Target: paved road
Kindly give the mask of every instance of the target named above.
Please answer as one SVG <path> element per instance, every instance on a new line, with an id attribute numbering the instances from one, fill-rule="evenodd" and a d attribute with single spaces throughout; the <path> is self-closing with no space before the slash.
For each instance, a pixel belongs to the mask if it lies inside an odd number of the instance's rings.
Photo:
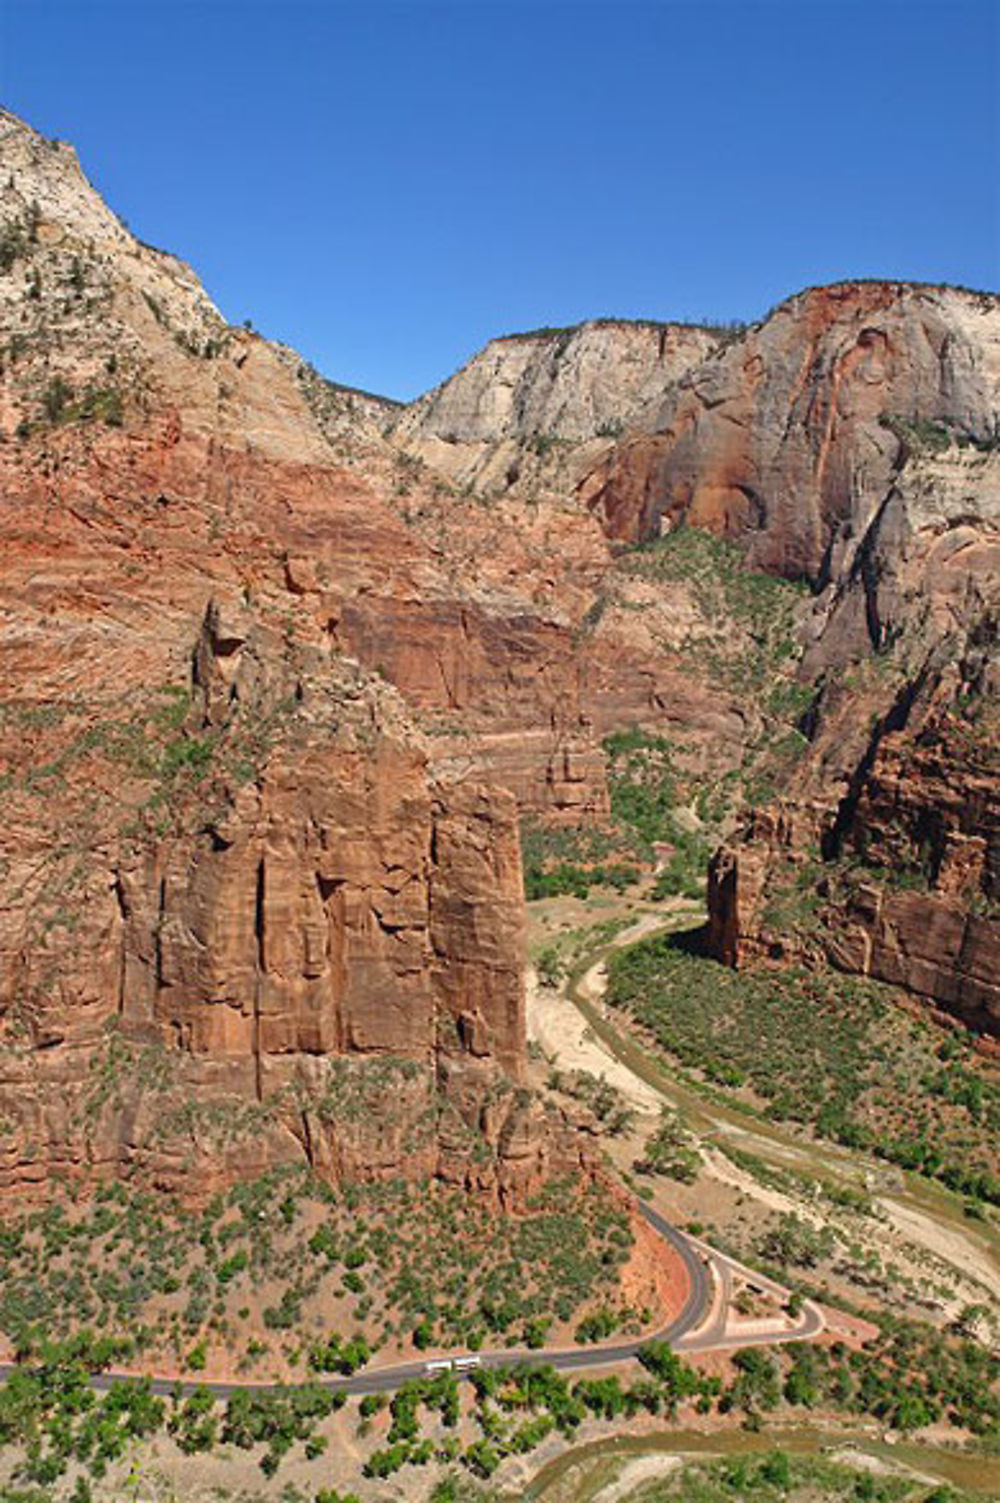
<path id="1" fill-rule="evenodd" d="M 774 1345 L 813 1339 L 825 1329 L 826 1323 L 821 1310 L 812 1300 L 803 1301 L 801 1316 L 794 1326 L 768 1330 L 766 1321 L 728 1328 L 727 1319 L 732 1307 L 732 1293 L 734 1276 L 785 1303 L 789 1292 L 774 1280 L 703 1244 L 695 1243 L 708 1255 L 716 1284 L 717 1296 L 707 1317 L 702 1324 L 689 1329 L 676 1340 L 675 1347 L 682 1354 L 730 1349 L 752 1345 Z"/>
<path id="2" fill-rule="evenodd" d="M 475 1367 L 494 1368 L 526 1362 L 536 1365 L 549 1365 L 559 1370 L 580 1370 L 604 1366 L 634 1358 L 646 1340 L 657 1339 L 674 1343 L 701 1323 L 710 1305 L 712 1288 L 704 1253 L 651 1206 L 639 1201 L 639 1209 L 646 1220 L 678 1253 L 688 1274 L 689 1288 L 683 1307 L 673 1321 L 655 1336 L 603 1346 L 550 1349 L 504 1349 L 476 1353 Z M 350 1395 L 360 1395 L 397 1389 L 409 1380 L 427 1375 L 428 1359 L 361 1371 L 353 1376 L 318 1380 L 328 1389 Z M 207 1381 L 202 1384 L 182 1383 L 185 1392 L 199 1385 L 222 1399 L 243 1388 L 264 1391 L 275 1386 L 269 1384 Z M 130 1376 L 119 1372 L 96 1373 L 91 1381 L 97 1390 L 106 1390 Z M 175 1389 L 174 1379 L 152 1378 L 152 1392 L 166 1396 Z M 0 1365 L 0 1379 L 9 1376 L 17 1368 Z"/>
<path id="3" fill-rule="evenodd" d="M 475 1353 L 475 1368 L 496 1368 L 522 1363 L 552 1366 L 558 1370 L 577 1371 L 611 1365 L 636 1358 L 642 1346 L 650 1340 L 663 1340 L 683 1354 L 811 1339 L 821 1333 L 826 1324 L 818 1305 L 805 1300 L 801 1317 L 794 1327 L 767 1329 L 767 1321 L 729 1328 L 734 1275 L 785 1303 L 789 1293 L 783 1287 L 674 1227 L 663 1215 L 645 1201 L 636 1202 L 643 1218 L 676 1251 L 687 1273 L 689 1288 L 683 1307 L 671 1323 L 653 1335 L 612 1345 L 563 1349 L 506 1349 Z M 453 1358 L 423 1359 L 388 1367 L 368 1369 L 353 1376 L 319 1379 L 324 1388 L 354 1396 L 396 1390 L 409 1380 L 427 1375 L 429 1362 L 437 1362 L 440 1371 L 446 1362 L 457 1377 L 468 1376 L 473 1359 L 466 1357 L 465 1367 L 455 1367 L 465 1354 Z M 240 1390 L 274 1391 L 278 1384 L 207 1381 L 201 1384 L 181 1383 L 184 1393 L 201 1386 L 222 1399 Z M 136 1375 L 108 1371 L 92 1377 L 93 1388 L 103 1391 Z M 155 1394 L 168 1395 L 178 1387 L 175 1379 L 153 1377 L 150 1383 Z M 0 1382 L 19 1369 L 0 1363 Z M 604 954 L 591 967 L 588 976 L 607 960 Z"/>
<path id="4" fill-rule="evenodd" d="M 726 1337 L 725 1324 L 733 1271 L 776 1294 L 786 1295 L 776 1283 L 752 1272 L 674 1227 L 653 1207 L 642 1201 L 637 1203 L 644 1218 L 675 1250 L 687 1271 L 689 1287 L 683 1307 L 672 1322 L 654 1335 L 612 1345 L 551 1349 L 505 1349 L 475 1353 L 475 1367 L 494 1368 L 525 1362 L 574 1372 L 634 1359 L 648 1340 L 665 1340 L 680 1352 L 697 1352 L 736 1346 L 806 1339 L 823 1329 L 823 1319 L 817 1307 L 806 1301 L 801 1323 L 789 1332 L 754 1332 Z M 323 1387 L 350 1395 L 360 1395 L 395 1390 L 409 1380 L 427 1375 L 428 1358 L 387 1367 L 368 1369 L 351 1377 L 320 1379 Z M 181 1383 L 185 1393 L 199 1385 L 222 1399 L 242 1389 L 273 1392 L 277 1384 L 207 1381 L 201 1384 Z M 135 1375 L 118 1372 L 94 1374 L 93 1388 L 103 1391 Z M 168 1396 L 176 1387 L 174 1379 L 152 1377 L 152 1392 Z M 0 1364 L 0 1380 L 9 1377 L 18 1368 Z M 468 1376 L 468 1370 L 452 1369 L 456 1376 Z"/>
<path id="5" fill-rule="evenodd" d="M 661 1217 L 640 1202 L 643 1214 L 677 1249 L 690 1267 L 684 1248 L 698 1251 L 712 1271 L 714 1297 L 708 1301 L 701 1321 L 695 1320 L 669 1336 L 677 1351 L 687 1353 L 731 1349 L 746 1345 L 768 1345 L 815 1338 L 826 1326 L 821 1310 L 812 1301 L 804 1301 L 801 1317 L 792 1328 L 767 1329 L 768 1320 L 730 1327 L 728 1318 L 732 1308 L 733 1276 L 772 1295 L 783 1305 L 790 1292 L 767 1277 L 687 1235 L 677 1232 Z M 648 911 L 638 923 L 619 933 L 575 980 L 571 978 L 565 994 L 568 1001 L 579 1008 L 584 1019 L 593 1026 L 592 1009 L 599 1004 L 607 987 L 600 982 L 611 952 L 634 944 L 638 938 L 670 933 L 677 927 L 673 921 L 651 923 Z M 608 1054 L 644 1088 L 651 1088 L 659 1099 L 672 1104 L 655 1083 L 635 1074 L 632 1065 L 615 1047 L 614 1036 L 601 1032 L 600 1039 Z"/>
<path id="6" fill-rule="evenodd" d="M 802 1316 L 795 1326 L 768 1330 L 764 1321 L 743 1330 L 728 1328 L 734 1274 L 785 1302 L 788 1290 L 674 1227 L 662 1214 L 645 1202 L 637 1201 L 644 1220 L 675 1250 L 687 1272 L 689 1287 L 683 1307 L 671 1323 L 651 1336 L 610 1345 L 553 1349 L 506 1349 L 475 1353 L 474 1367 L 493 1368 L 523 1363 L 552 1366 L 558 1370 L 577 1371 L 608 1366 L 635 1358 L 648 1340 L 666 1340 L 677 1352 L 694 1353 L 758 1344 L 767 1345 L 813 1338 L 825 1328 L 822 1313 L 811 1301 L 804 1301 Z M 453 1358 L 421 1359 L 388 1367 L 367 1369 L 352 1376 L 319 1379 L 324 1388 L 353 1396 L 395 1390 L 411 1379 L 427 1375 L 429 1362 L 450 1363 L 462 1362 L 463 1354 Z M 201 1384 L 181 1383 L 184 1393 L 201 1386 L 222 1399 L 240 1390 L 274 1391 L 278 1384 L 207 1381 Z M 95 1389 L 105 1390 L 136 1375 L 119 1372 L 95 1374 L 91 1380 Z M 178 1385 L 174 1379 L 153 1377 L 150 1383 L 155 1394 L 170 1395 Z M 0 1381 L 10 1376 L 18 1368 L 0 1363 Z M 450 1366 L 457 1377 L 469 1376 L 469 1368 Z"/>

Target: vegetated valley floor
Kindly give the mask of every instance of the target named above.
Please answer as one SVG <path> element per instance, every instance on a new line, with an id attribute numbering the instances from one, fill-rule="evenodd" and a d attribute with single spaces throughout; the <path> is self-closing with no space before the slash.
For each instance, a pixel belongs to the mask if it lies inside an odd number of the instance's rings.
<path id="1" fill-rule="evenodd" d="M 778 1350 L 758 1348 L 702 1360 L 694 1370 L 657 1343 L 648 1343 L 642 1365 L 579 1380 L 549 1371 L 481 1372 L 462 1385 L 449 1373 L 417 1379 L 398 1393 L 344 1401 L 310 1381 L 325 1372 L 350 1372 L 376 1352 L 432 1355 L 437 1345 L 530 1344 L 634 1329 L 645 1313 L 615 1298 L 631 1238 L 619 1205 L 597 1189 L 570 1197 L 558 1186 L 509 1225 L 483 1211 L 469 1215 L 466 1198 L 440 1187 L 391 1184 L 333 1194 L 301 1173 L 277 1174 L 219 1197 L 194 1218 L 116 1186 L 92 1202 L 28 1214 L 6 1232 L 0 1308 L 5 1326 L 32 1357 L 30 1365 L 0 1392 L 0 1426 L 11 1499 L 54 1500 L 280 1498 L 289 1503 L 342 1503 L 345 1498 L 425 1497 L 437 1503 L 522 1496 L 530 1472 L 580 1438 L 654 1429 L 666 1420 L 713 1428 L 723 1449 L 737 1436 L 801 1417 L 830 1426 L 926 1431 L 987 1447 L 1000 1428 L 1000 1364 L 977 1341 L 892 1313 L 880 1318 L 868 1342 L 834 1340 Z M 744 1463 L 700 1463 L 655 1482 L 654 1497 L 719 1500 L 752 1495 L 815 1502 L 847 1496 L 930 1503 L 936 1485 L 910 1477 L 866 1479 L 775 1457 Z M 284 1371 L 302 1380 L 273 1393 L 239 1393 L 222 1404 L 205 1389 L 158 1400 L 140 1380 L 101 1397 L 90 1389 L 87 1368 L 115 1356 L 127 1331 L 139 1336 L 138 1366 L 160 1352 L 195 1375 L 233 1363 L 249 1377 Z M 678 1117 L 647 1118 L 637 1138 L 644 1166 L 634 1180 L 683 1219 L 711 1201 L 701 1146 Z M 557 961 L 580 967 L 628 924 L 663 908 L 612 893 L 607 901 L 554 900 L 585 922 L 558 930 Z M 554 1093 L 589 1113 L 616 1162 L 633 1132 L 625 1102 L 605 1082 L 564 1077 L 539 1060 Z M 804 1285 L 827 1251 L 811 1222 L 764 1217 L 758 1251 Z M 103 1332 L 59 1342 L 50 1337 L 82 1328 Z M 723 1218 L 709 1234 L 724 1243 L 730 1228 Z"/>
<path id="2" fill-rule="evenodd" d="M 653 1304 L 629 1307 L 619 1294 L 634 1239 L 621 1205 L 597 1183 L 587 1186 L 552 1181 L 519 1217 L 505 1217 L 441 1184 L 396 1182 L 350 1187 L 337 1194 L 301 1170 L 292 1169 L 239 1185 L 197 1214 L 115 1183 L 80 1205 L 56 1203 L 12 1220 L 0 1231 L 0 1328 L 11 1351 L 90 1330 L 120 1342 L 118 1363 L 148 1370 L 272 1380 L 319 1372 L 352 1373 L 379 1352 L 383 1361 L 437 1348 L 477 1350 L 483 1343 L 540 1346 L 621 1331 L 637 1334 L 662 1314 Z"/>
<path id="3" fill-rule="evenodd" d="M 744 1101 L 748 1094 L 775 1120 L 804 1123 L 826 1137 L 935 1178 L 968 1197 L 970 1215 L 982 1214 L 984 1204 L 1000 1204 L 1000 1072 L 976 1054 L 963 1034 L 947 1033 L 906 1009 L 903 998 L 879 983 L 823 969 L 785 968 L 735 972 L 699 955 L 688 940 L 668 936 L 639 943 L 611 960 L 608 1001 L 640 1023 L 663 1052 Z"/>
<path id="4" fill-rule="evenodd" d="M 900 1079 L 866 1062 L 871 1040 L 857 1023 L 862 1044 L 845 1087 L 835 1088 L 854 1018 L 851 1010 L 839 1030 L 830 1019 L 803 1063 L 791 1022 L 797 1008 L 820 1006 L 839 976 L 812 976 L 819 994 L 783 993 L 780 972 L 742 978 L 693 953 L 690 935 L 641 937 L 649 924 L 692 923 L 650 901 L 647 889 L 557 898 L 533 905 L 533 950 L 540 973 L 544 1055 L 538 1064 L 553 1089 L 590 1109 L 605 1125 L 605 1144 L 624 1177 L 681 1225 L 801 1289 L 875 1322 L 881 1333 L 865 1349 L 901 1379 L 908 1395 L 896 1417 L 906 1429 L 919 1411 L 908 1407 L 924 1389 L 922 1376 L 954 1361 L 972 1364 L 958 1385 L 995 1405 L 999 1366 L 970 1335 L 974 1327 L 988 1345 L 996 1312 L 976 1274 L 984 1273 L 976 1247 L 996 1214 L 979 1193 L 989 1182 L 971 1181 L 964 1200 L 915 1171 L 912 1177 L 876 1156 L 874 1144 L 861 1133 L 852 1149 L 828 1148 L 813 1137 L 818 1109 L 828 1097 L 849 1107 L 867 1091 L 912 1113 L 934 1116 L 934 1085 L 954 1096 L 964 1080 L 971 1148 L 979 1147 L 988 1173 L 996 1138 L 984 1123 L 991 1076 L 955 1038 L 900 1007 L 887 988 L 874 987 L 862 1019 L 901 1054 Z M 832 1373 L 812 1387 L 837 1344 L 829 1338 L 819 1346 L 775 1354 L 786 1373 L 782 1401 L 832 1421 L 831 1410 L 888 1416 L 871 1375 L 847 1398 L 851 1383 Z M 924 1210 L 912 1244 L 896 1223 L 896 1213 L 911 1202 L 948 1209 L 938 1237 Z M 779 1016 L 765 1028 L 740 994 L 710 1003 L 715 980 L 761 994 Z M 656 1030 L 682 1026 L 705 1030 L 701 1055 L 667 1052 Z M 771 1117 L 765 1084 L 773 1051 L 797 1092 Z M 738 1034 L 717 1073 L 700 1067 L 715 1058 L 710 1031 L 728 1020 Z M 572 993 L 588 997 L 592 1030 L 557 998 L 569 972 Z M 602 1008 L 595 957 L 606 956 L 618 1008 Z M 962 1269 L 972 1276 L 964 1297 L 984 1304 L 956 1302 Z M 665 1092 L 659 1118 L 654 1114 L 658 1080 Z M 929 1249 L 947 1246 L 951 1263 Z M 968 1233 L 959 1232 L 964 1205 Z"/>

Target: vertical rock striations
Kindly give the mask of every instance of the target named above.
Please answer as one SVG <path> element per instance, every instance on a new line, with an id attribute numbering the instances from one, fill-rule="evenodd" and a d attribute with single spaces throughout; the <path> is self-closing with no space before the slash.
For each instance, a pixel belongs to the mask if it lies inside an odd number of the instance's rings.
<path id="1" fill-rule="evenodd" d="M 502 788 L 430 766 L 427 745 L 395 689 L 345 655 L 340 629 L 347 600 L 400 589 L 427 567 L 427 553 L 367 482 L 337 463 L 293 360 L 250 333 L 228 329 L 184 265 L 135 241 L 87 185 L 71 152 L 0 115 L 4 192 L 0 311 L 4 324 L 0 658 L 0 769 L 7 811 L 0 850 L 0 1188 L 44 1190 L 54 1179 L 131 1173 L 199 1195 L 225 1180 L 303 1155 L 330 1177 L 443 1174 L 501 1199 L 523 1193 L 555 1162 L 576 1161 L 517 1085 L 524 1061 L 522 892 L 515 802 Z M 378 407 L 364 406 L 367 443 Z"/>
<path id="2" fill-rule="evenodd" d="M 800 294 L 744 334 L 607 321 L 495 341 L 452 379 L 408 409 L 328 384 L 285 349 L 225 323 L 184 263 L 138 242 L 92 191 L 71 152 L 0 111 L 0 538 L 0 781 L 0 1189 L 129 1172 L 197 1195 L 235 1176 L 304 1155 L 328 1178 L 437 1174 L 508 1202 L 579 1157 L 523 1088 L 523 909 L 517 819 L 525 811 L 572 823 L 608 816 L 603 736 L 637 724 L 669 739 L 679 767 L 706 780 L 743 777 L 784 696 L 801 705 L 798 764 L 782 767 L 779 792 L 715 858 L 709 886 L 714 947 L 733 963 L 800 948 L 899 983 L 985 1031 L 997 1026 L 996 620 L 998 599 L 1000 311 L 990 296 L 893 284 L 847 284 Z M 752 567 L 809 581 L 813 594 L 762 614 L 760 580 L 727 551 L 710 579 L 704 554 L 657 552 L 656 537 L 683 522 L 736 540 Z"/>
<path id="3" fill-rule="evenodd" d="M 890 488 L 908 432 L 919 439 L 922 426 L 947 423 L 971 438 L 990 442 L 1000 429 L 1000 298 L 992 294 L 874 281 L 813 289 L 783 302 L 768 318 L 697 366 L 637 418 L 643 433 L 625 441 L 581 484 L 581 495 L 600 516 L 610 536 L 630 540 L 647 537 L 680 520 L 747 541 L 749 561 L 756 566 L 824 584 L 845 573 Z"/>

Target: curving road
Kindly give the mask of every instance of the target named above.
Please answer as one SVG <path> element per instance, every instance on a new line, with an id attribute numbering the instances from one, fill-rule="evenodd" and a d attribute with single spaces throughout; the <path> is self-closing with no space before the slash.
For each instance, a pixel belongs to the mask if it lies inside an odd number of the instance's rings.
<path id="1" fill-rule="evenodd" d="M 688 1275 L 689 1289 L 679 1314 L 664 1329 L 637 1339 L 601 1346 L 546 1349 L 506 1349 L 434 1359 L 427 1358 L 382 1368 L 367 1369 L 352 1376 L 317 1379 L 327 1389 L 353 1396 L 395 1390 L 411 1379 L 427 1375 L 430 1362 L 438 1372 L 444 1364 L 464 1360 L 478 1368 L 494 1368 L 526 1363 L 576 1371 L 608 1366 L 636 1358 L 643 1345 L 652 1340 L 667 1341 L 677 1352 L 694 1353 L 754 1344 L 771 1344 L 812 1338 L 825 1328 L 821 1311 L 809 1301 L 804 1303 L 802 1320 L 795 1326 L 779 1330 L 727 1328 L 733 1273 L 782 1298 L 787 1298 L 787 1290 L 679 1230 L 648 1203 L 637 1201 L 642 1216 L 679 1256 Z M 221 1399 L 241 1390 L 277 1391 L 282 1385 L 254 1382 L 180 1382 L 183 1393 L 202 1387 Z M 92 1387 L 102 1391 L 138 1375 L 114 1371 L 92 1375 Z M 178 1386 L 174 1378 L 151 1377 L 152 1392 L 166 1396 Z M 0 1380 L 19 1370 L 15 1365 L 0 1365 Z M 451 1368 L 456 1377 L 470 1377 L 470 1368 Z"/>
<path id="2" fill-rule="evenodd" d="M 547 1349 L 505 1349 L 475 1353 L 475 1368 L 493 1368 L 525 1363 L 551 1366 L 560 1370 L 577 1370 L 603 1366 L 635 1358 L 646 1341 L 654 1339 L 675 1343 L 702 1323 L 711 1305 L 712 1287 L 704 1255 L 687 1236 L 675 1228 L 654 1208 L 641 1201 L 637 1204 L 646 1221 L 677 1251 L 688 1274 L 689 1290 L 683 1307 L 673 1321 L 654 1336 L 603 1346 Z M 411 1379 L 427 1375 L 429 1361 L 443 1363 L 457 1358 L 420 1359 L 383 1368 L 366 1369 L 350 1377 L 325 1377 L 317 1380 L 326 1388 L 353 1396 L 393 1390 Z M 200 1383 L 182 1382 L 185 1393 L 199 1386 L 222 1398 L 244 1388 L 259 1391 L 275 1390 L 279 1385 L 255 1382 L 204 1381 Z M 92 1386 L 103 1391 L 136 1375 L 112 1371 L 93 1375 Z M 168 1396 L 176 1387 L 174 1378 L 152 1377 L 152 1392 Z M 18 1369 L 12 1365 L 0 1365 L 0 1378 L 5 1379 Z M 456 1371 L 456 1376 L 468 1376 L 468 1372 Z"/>
<path id="3" fill-rule="evenodd" d="M 803 1300 L 801 1316 L 794 1326 L 776 1329 L 766 1320 L 729 1325 L 728 1315 L 731 1308 L 734 1275 L 750 1286 L 770 1294 L 784 1305 L 790 1292 L 770 1278 L 699 1242 L 709 1258 L 717 1284 L 716 1298 L 703 1323 L 683 1334 L 674 1344 L 680 1353 L 696 1353 L 754 1345 L 774 1345 L 813 1339 L 827 1327 L 821 1308 L 811 1300 Z"/>
<path id="4" fill-rule="evenodd" d="M 353 1396 L 394 1390 L 413 1379 L 449 1367 L 456 1377 L 468 1377 L 474 1368 L 494 1368 L 524 1363 L 551 1366 L 558 1370 L 575 1371 L 604 1367 L 635 1359 L 643 1346 L 651 1340 L 667 1341 L 678 1353 L 697 1353 L 753 1345 L 771 1345 L 813 1339 L 826 1328 L 822 1311 L 812 1301 L 804 1301 L 800 1320 L 794 1326 L 762 1320 L 730 1324 L 734 1275 L 747 1284 L 785 1303 L 789 1290 L 675 1227 L 651 1205 L 640 1200 L 636 1204 L 642 1216 L 679 1256 L 688 1276 L 689 1290 L 680 1312 L 665 1328 L 642 1338 L 600 1346 L 545 1349 L 505 1349 L 437 1358 L 429 1357 L 381 1368 L 369 1368 L 352 1376 L 316 1379 L 327 1389 Z M 202 1387 L 221 1399 L 243 1390 L 266 1392 L 289 1386 L 259 1382 L 179 1382 L 180 1390 L 187 1393 Z M 92 1386 L 100 1391 L 138 1375 L 113 1371 L 93 1375 Z M 153 1376 L 150 1383 L 155 1394 L 168 1395 L 178 1387 L 177 1379 Z M 604 954 L 569 989 L 571 998 L 605 960 Z M 16 1366 L 0 1364 L 0 1381 L 19 1370 Z"/>

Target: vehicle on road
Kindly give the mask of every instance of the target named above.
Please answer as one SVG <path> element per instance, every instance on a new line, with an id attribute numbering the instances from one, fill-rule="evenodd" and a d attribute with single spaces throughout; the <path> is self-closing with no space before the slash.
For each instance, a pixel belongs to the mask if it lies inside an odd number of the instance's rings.
<path id="1" fill-rule="evenodd" d="M 464 1372 L 479 1367 L 482 1360 L 477 1356 L 468 1356 L 451 1359 L 438 1359 L 425 1362 L 424 1371 L 429 1374 L 449 1371 Z"/>

